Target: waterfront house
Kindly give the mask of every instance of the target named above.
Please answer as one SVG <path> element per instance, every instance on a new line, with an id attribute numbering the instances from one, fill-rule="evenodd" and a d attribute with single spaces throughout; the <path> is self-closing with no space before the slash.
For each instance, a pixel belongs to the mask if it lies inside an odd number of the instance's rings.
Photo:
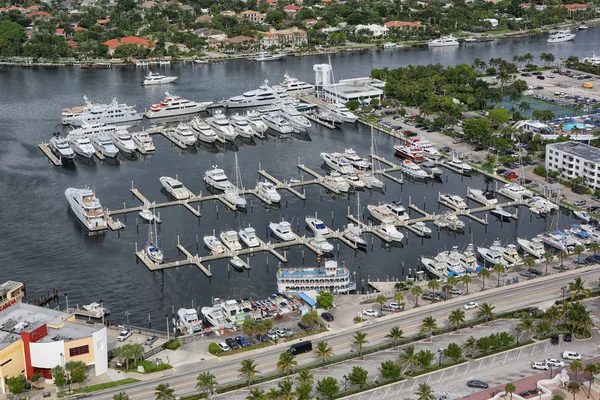
<path id="1" fill-rule="evenodd" d="M 421 28 L 425 26 L 419 21 L 389 21 L 385 23 L 385 27 L 391 30 L 402 30 L 406 29 Z"/>
<path id="2" fill-rule="evenodd" d="M 261 23 L 265 21 L 266 17 L 266 15 L 260 12 L 251 10 L 246 10 L 241 13 L 242 20 L 255 23 Z"/>
<path id="3" fill-rule="evenodd" d="M 215 29 L 202 28 L 194 31 L 192 32 L 199 37 L 208 39 L 212 39 L 220 41 L 224 40 L 227 36 L 223 31 Z"/>
<path id="4" fill-rule="evenodd" d="M 300 9 L 301 8 L 297 6 L 292 4 L 288 4 L 283 7 L 283 11 L 287 14 L 293 17 L 294 16 L 297 14 Z"/>
<path id="5" fill-rule="evenodd" d="M 355 26 L 355 32 L 364 31 L 370 32 L 369 33 L 372 38 L 383 37 L 388 35 L 390 30 L 386 27 L 375 24 L 364 25 L 360 24 Z"/>
<path id="6" fill-rule="evenodd" d="M 269 48 L 272 46 L 289 46 L 294 47 L 303 45 L 308 43 L 308 35 L 306 31 L 295 26 L 281 30 L 277 30 L 273 27 L 270 27 L 268 32 L 259 32 L 262 36 L 260 43 L 263 48 Z"/>
<path id="7" fill-rule="evenodd" d="M 103 43 L 108 47 L 108 53 L 112 56 L 116 50 L 118 48 L 122 45 L 134 45 L 146 47 L 155 47 L 156 43 L 152 41 L 135 36 L 128 36 L 130 37 L 125 37 L 114 39 L 109 40 Z"/>

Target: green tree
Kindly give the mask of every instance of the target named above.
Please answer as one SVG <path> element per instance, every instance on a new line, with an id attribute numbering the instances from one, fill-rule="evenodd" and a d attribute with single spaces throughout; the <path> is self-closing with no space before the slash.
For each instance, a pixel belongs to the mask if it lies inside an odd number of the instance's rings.
<path id="1" fill-rule="evenodd" d="M 584 252 L 585 248 L 581 245 L 577 245 L 573 247 L 573 252 L 577 257 L 577 261 L 580 261 L 581 254 Z"/>
<path id="2" fill-rule="evenodd" d="M 521 320 L 517 326 L 517 330 L 524 333 L 529 337 L 535 332 L 535 325 L 533 319 L 529 318 L 526 318 Z"/>
<path id="3" fill-rule="evenodd" d="M 413 286 L 411 289 L 411 293 L 414 297 L 415 295 L 415 307 L 418 307 L 418 303 L 419 297 L 423 294 L 423 290 L 421 286 Z"/>
<path id="4" fill-rule="evenodd" d="M 285 379 L 278 382 L 277 388 L 278 396 L 277 398 L 281 400 L 291 400 L 295 399 L 295 394 L 293 390 L 293 384 L 291 380 L 289 380 Z"/>
<path id="5" fill-rule="evenodd" d="M 535 264 L 535 259 L 534 261 L 533 257 L 528 256 L 524 259 L 523 264 L 528 270 L 532 268 Z"/>
<path id="6" fill-rule="evenodd" d="M 539 321 L 535 329 L 537 333 L 542 335 L 545 338 L 552 328 L 551 324 L 547 321 Z"/>
<path id="7" fill-rule="evenodd" d="M 216 377 L 209 371 L 200 373 L 197 379 L 196 387 L 202 392 L 206 393 L 211 397 L 213 396 L 215 391 L 215 387 L 218 383 L 215 381 Z"/>
<path id="8" fill-rule="evenodd" d="M 589 380 L 589 384 L 587 398 L 589 399 L 591 395 L 591 387 L 592 383 L 594 380 L 594 375 L 598 373 L 598 367 L 595 363 L 590 363 L 585 366 L 584 371 L 588 376 Z"/>
<path id="9" fill-rule="evenodd" d="M 241 368 L 236 372 L 239 372 L 239 377 L 245 378 L 249 387 L 251 383 L 259 373 L 261 372 L 257 370 L 257 365 L 253 359 L 248 358 L 241 361 Z"/>
<path id="10" fill-rule="evenodd" d="M 292 373 L 296 366 L 297 366 L 297 362 L 292 354 L 286 351 L 281 353 L 279 359 L 277 363 L 277 367 L 279 371 L 283 373 L 287 376 Z"/>
<path id="11" fill-rule="evenodd" d="M 427 287 L 433 291 L 438 291 L 441 285 L 439 281 L 434 279 L 430 280 L 429 280 L 427 284 Z"/>
<path id="12" fill-rule="evenodd" d="M 155 399 L 158 400 L 175 400 L 174 389 L 170 388 L 169 384 L 165 384 L 160 384 L 156 387 L 155 392 Z"/>
<path id="13" fill-rule="evenodd" d="M 243 332 L 249 337 L 251 341 L 253 340 L 253 336 L 257 333 L 258 333 L 258 326 L 257 322 L 252 319 L 246 319 L 243 323 L 242 328 Z"/>
<path id="14" fill-rule="evenodd" d="M 316 390 L 322 395 L 329 399 L 333 399 L 333 398 L 339 391 L 339 387 L 337 379 L 330 377 L 325 377 L 317 382 Z"/>
<path id="15" fill-rule="evenodd" d="M 590 289 L 585 288 L 585 280 L 582 280 L 581 277 L 576 277 L 574 281 L 569 283 L 568 286 L 568 290 L 571 294 L 571 299 L 573 300 L 578 297 L 580 296 L 589 297 L 591 293 Z"/>
<path id="16" fill-rule="evenodd" d="M 80 383 L 85 381 L 86 377 L 86 369 L 87 367 L 85 363 L 81 361 L 70 361 L 65 364 L 65 370 L 69 373 L 71 382 L 74 383 Z"/>
<path id="17" fill-rule="evenodd" d="M 351 110 L 351 111 L 355 111 L 356 109 L 360 107 L 360 102 L 357 100 L 350 100 L 345 104 L 347 108 Z"/>
<path id="18" fill-rule="evenodd" d="M 124 392 L 120 392 L 113 395 L 113 400 L 129 400 L 129 396 Z"/>
<path id="19" fill-rule="evenodd" d="M 462 325 L 465 321 L 465 312 L 461 309 L 460 308 L 453 311 L 451 311 L 448 317 L 449 322 L 454 326 L 456 330 L 460 330 L 460 329 Z"/>
<path id="20" fill-rule="evenodd" d="M 484 267 L 479 270 L 478 275 L 481 279 L 482 277 L 482 290 L 485 290 L 485 279 L 489 277 L 490 275 L 490 270 Z"/>
<path id="21" fill-rule="evenodd" d="M 427 333 L 428 337 L 431 339 L 434 330 L 438 329 L 438 328 L 436 320 L 433 316 L 429 316 L 425 318 L 422 321 L 420 332 L 423 333 Z"/>
<path id="22" fill-rule="evenodd" d="M 577 394 L 580 392 L 581 388 L 580 384 L 578 382 L 574 381 L 570 381 L 569 383 L 568 381 L 567 389 L 573 396 L 573 400 L 575 400 Z"/>
<path id="23" fill-rule="evenodd" d="M 13 394 L 19 394 L 24 392 L 27 381 L 26 377 L 22 374 L 19 374 L 21 375 L 11 377 L 7 379 L 7 386 L 9 391 Z"/>
<path id="24" fill-rule="evenodd" d="M 452 359 L 456 361 L 462 358 L 462 356 L 463 356 L 461 347 L 458 344 L 454 343 L 450 343 L 444 350 L 444 356 L 445 356 Z"/>
<path id="25" fill-rule="evenodd" d="M 507 383 L 504 389 L 506 393 L 510 395 L 510 399 L 512 400 L 512 395 L 516 389 L 515 385 L 512 383 Z"/>
<path id="26" fill-rule="evenodd" d="M 581 361 L 579 360 L 573 360 L 569 366 L 569 369 L 575 373 L 575 377 L 574 379 L 576 382 L 578 373 L 582 372 L 584 369 L 584 367 Z"/>
<path id="27" fill-rule="evenodd" d="M 333 295 L 331 292 L 325 291 L 320 291 L 317 295 L 316 300 L 317 304 L 317 308 L 327 310 L 331 309 L 333 305 L 333 299 L 334 301 Z"/>
<path id="28" fill-rule="evenodd" d="M 472 284 L 472 279 L 470 275 L 464 274 L 466 275 L 462 275 L 460 278 L 461 283 L 465 285 L 467 295 L 469 292 L 468 286 L 471 282 Z"/>
<path id="29" fill-rule="evenodd" d="M 313 397 L 311 395 L 313 390 L 313 386 L 312 383 L 303 382 L 296 386 L 296 388 L 295 393 L 297 397 L 298 400 L 309 400 Z"/>
<path id="30" fill-rule="evenodd" d="M 464 345 L 465 349 L 465 350 L 469 351 L 471 358 L 473 358 L 476 350 L 477 348 L 477 340 L 475 337 L 471 336 L 466 341 Z"/>
<path id="31" fill-rule="evenodd" d="M 66 384 L 66 375 L 65 371 L 63 367 L 59 365 L 58 365 L 51 370 L 51 374 L 53 378 L 54 385 L 60 388 L 64 387 Z"/>
<path id="32" fill-rule="evenodd" d="M 369 342 L 368 341 L 367 339 L 366 341 L 367 333 L 359 331 L 357 331 L 353 336 L 353 340 L 352 344 L 358 345 L 358 355 L 360 359 L 362 356 L 363 345 Z"/>
<path id="33" fill-rule="evenodd" d="M 381 376 L 385 379 L 392 380 L 396 380 L 400 378 L 402 371 L 401 366 L 391 360 L 381 362 L 380 370 Z"/>
<path id="34" fill-rule="evenodd" d="M 493 272 L 497 274 L 497 286 L 500 286 L 500 280 L 501 274 L 505 273 L 506 271 L 505 265 L 498 263 L 493 266 Z"/>
<path id="35" fill-rule="evenodd" d="M 314 352 L 316 358 L 321 359 L 323 363 L 324 366 L 327 361 L 327 359 L 333 355 L 333 348 L 329 346 L 327 342 L 325 341 L 319 341 L 317 344 L 316 349 Z"/>
<path id="36" fill-rule="evenodd" d="M 504 125 L 509 123 L 510 121 L 510 115 L 507 109 L 505 108 L 495 108 L 489 111 L 489 119 L 498 125 Z"/>
<path id="37" fill-rule="evenodd" d="M 412 368 L 419 366 L 419 361 L 416 355 L 416 350 L 415 346 L 411 344 L 402 349 L 402 351 L 399 356 L 399 364 L 404 371 L 410 370 Z"/>
<path id="38" fill-rule="evenodd" d="M 400 327 L 396 326 L 395 326 L 391 328 L 389 332 L 386 336 L 387 338 L 391 338 L 394 344 L 394 347 L 396 347 L 398 341 L 402 339 L 403 337 L 403 331 Z"/>
<path id="39" fill-rule="evenodd" d="M 420 400 L 435 400 L 436 398 L 430 386 L 426 383 L 420 383 L 417 390 L 414 394 L 417 395 L 417 399 Z"/>
<path id="40" fill-rule="evenodd" d="M 563 396 L 559 395 L 555 395 L 550 399 L 553 400 L 565 400 Z"/>
<path id="41" fill-rule="evenodd" d="M 249 391 L 249 394 L 246 398 L 246 400 L 266 400 L 266 398 L 264 390 L 258 388 L 254 388 Z"/>
<path id="42" fill-rule="evenodd" d="M 489 137 L 491 133 L 491 123 L 489 119 L 485 117 L 480 118 L 470 118 L 463 121 L 462 127 L 466 138 L 474 142 L 479 143 L 485 138 Z"/>
<path id="43" fill-rule="evenodd" d="M 477 312 L 477 317 L 480 318 L 484 318 L 487 324 L 489 320 L 494 318 L 494 314 L 493 309 L 494 311 L 495 307 L 488 303 L 484 303 L 480 305 L 479 306 Z"/>
<path id="44" fill-rule="evenodd" d="M 356 385 L 358 385 L 362 390 L 362 388 L 366 383 L 368 376 L 368 371 L 358 366 L 353 366 L 352 371 L 348 374 L 348 378 L 351 384 Z"/>
<path id="45" fill-rule="evenodd" d="M 376 303 L 380 305 L 380 313 L 383 314 L 383 308 L 382 310 L 383 305 L 387 302 L 387 300 L 386 296 L 382 295 L 378 295 L 376 298 Z"/>
<path id="46" fill-rule="evenodd" d="M 426 368 L 430 367 L 435 357 L 435 354 L 429 350 L 419 350 L 421 351 L 417 352 L 416 356 L 419 362 L 419 366 L 422 368 Z"/>
<path id="47" fill-rule="evenodd" d="M 554 257 L 552 253 L 550 252 L 545 252 L 543 255 L 543 257 L 545 262 L 546 270 L 545 275 L 548 275 L 548 266 L 551 261 L 552 263 L 552 261 Z"/>

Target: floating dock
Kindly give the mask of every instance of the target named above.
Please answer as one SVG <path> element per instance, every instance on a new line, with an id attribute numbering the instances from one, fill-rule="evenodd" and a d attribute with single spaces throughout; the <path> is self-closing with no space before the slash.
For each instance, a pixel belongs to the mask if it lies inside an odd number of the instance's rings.
<path id="1" fill-rule="evenodd" d="M 60 159 L 56 157 L 52 151 L 51 150 L 48 144 L 42 143 L 37 145 L 39 146 L 38 147 L 46 156 L 52 163 L 55 166 L 62 166 L 62 163 Z"/>

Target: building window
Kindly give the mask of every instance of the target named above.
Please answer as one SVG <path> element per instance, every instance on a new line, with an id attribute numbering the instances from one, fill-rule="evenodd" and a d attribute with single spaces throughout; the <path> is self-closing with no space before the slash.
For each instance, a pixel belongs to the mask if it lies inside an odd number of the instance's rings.
<path id="1" fill-rule="evenodd" d="M 69 350 L 70 357 L 72 357 L 89 353 L 89 346 L 87 345 L 83 345 L 85 346 L 74 347 L 70 349 Z"/>
<path id="2" fill-rule="evenodd" d="M 11 362 L 12 360 L 13 359 L 9 359 L 0 364 L 0 368 L 1 367 Z"/>

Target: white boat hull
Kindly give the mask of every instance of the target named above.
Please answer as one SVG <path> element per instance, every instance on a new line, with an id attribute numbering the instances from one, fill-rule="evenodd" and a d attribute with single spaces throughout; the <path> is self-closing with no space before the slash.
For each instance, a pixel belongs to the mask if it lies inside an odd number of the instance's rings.
<path id="1" fill-rule="evenodd" d="M 150 110 L 145 114 L 147 118 L 151 119 L 158 118 L 178 116 L 182 115 L 186 115 L 206 111 L 208 105 L 213 103 L 208 102 L 206 103 L 199 103 L 195 106 L 182 109 L 172 109 L 174 110 L 160 109 L 155 112 Z"/>
<path id="2" fill-rule="evenodd" d="M 148 81 L 144 80 L 142 83 L 143 86 L 148 86 L 164 84 L 171 83 L 177 80 L 179 78 L 177 77 L 166 77 L 160 80 L 154 80 Z"/>

